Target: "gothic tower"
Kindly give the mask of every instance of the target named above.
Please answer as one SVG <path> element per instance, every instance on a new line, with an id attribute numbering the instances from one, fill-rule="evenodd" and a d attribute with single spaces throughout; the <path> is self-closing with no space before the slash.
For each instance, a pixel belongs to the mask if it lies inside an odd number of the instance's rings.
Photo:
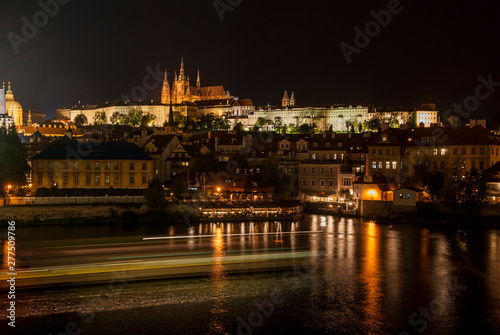
<path id="1" fill-rule="evenodd" d="M 286 107 L 289 106 L 290 100 L 289 102 L 289 97 L 286 89 L 283 97 L 282 100 L 282 107 Z"/>
<path id="2" fill-rule="evenodd" d="M 167 70 L 165 70 L 165 73 L 163 85 L 161 93 L 161 102 L 162 104 L 166 104 L 169 102 L 170 96 L 170 86 L 168 82 L 167 75 Z"/>
<path id="3" fill-rule="evenodd" d="M 291 106 L 295 106 L 296 103 L 295 98 L 294 92 L 292 90 L 292 94 L 291 96 L 289 105 Z"/>

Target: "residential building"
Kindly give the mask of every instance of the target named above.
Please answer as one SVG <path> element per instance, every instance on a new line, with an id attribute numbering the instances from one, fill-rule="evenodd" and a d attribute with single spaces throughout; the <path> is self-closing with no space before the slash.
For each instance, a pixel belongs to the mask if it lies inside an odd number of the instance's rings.
<path id="1" fill-rule="evenodd" d="M 98 189 L 106 188 L 125 189 L 145 189 L 154 176 L 154 160 L 133 143 L 87 142 L 78 142 L 68 137 L 62 137 L 47 148 L 31 158 L 32 174 L 32 181 L 34 189 L 55 187 L 60 188 L 75 188 Z"/>

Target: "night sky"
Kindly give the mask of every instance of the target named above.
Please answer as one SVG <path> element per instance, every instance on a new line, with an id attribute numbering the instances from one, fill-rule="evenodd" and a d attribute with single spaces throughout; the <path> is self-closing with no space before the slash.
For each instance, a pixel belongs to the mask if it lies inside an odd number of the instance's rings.
<path id="1" fill-rule="evenodd" d="M 474 94 L 480 76 L 493 75 L 493 80 L 500 82 L 499 1 L 479 1 L 409 0 L 401 1 L 402 11 L 392 15 L 390 23 L 380 31 L 360 53 L 352 55 L 352 62 L 348 64 L 339 46 L 342 41 L 354 45 L 355 27 L 363 29 L 373 18 L 369 11 L 386 9 L 390 1 L 316 0 L 301 1 L 263 0 L 220 0 L 220 3 L 241 3 L 225 13 L 222 22 L 211 0 L 155 1 L 108 1 L 72 0 L 60 7 L 58 13 L 15 53 L 7 36 L 11 32 L 22 37 L 23 16 L 33 23 L 33 15 L 42 9 L 36 1 L 4 1 L 0 15 L 0 81 L 12 82 L 15 97 L 25 109 L 39 109 L 52 117 L 56 108 L 63 106 L 69 107 L 78 103 L 95 104 L 112 101 L 142 85 L 143 78 L 148 74 L 145 67 L 167 69 L 171 81 L 182 56 L 193 86 L 196 81 L 196 70 L 200 68 L 202 85 L 223 85 L 235 96 L 253 99 L 256 106 L 279 103 L 284 90 L 295 91 L 298 104 L 349 103 L 371 103 L 379 106 L 420 104 L 429 93 L 442 111 Z M 479 108 L 472 116 L 492 115 L 500 111 L 500 86 L 487 101 L 481 101 Z M 148 92 L 148 100 L 159 100 L 161 83 Z"/>

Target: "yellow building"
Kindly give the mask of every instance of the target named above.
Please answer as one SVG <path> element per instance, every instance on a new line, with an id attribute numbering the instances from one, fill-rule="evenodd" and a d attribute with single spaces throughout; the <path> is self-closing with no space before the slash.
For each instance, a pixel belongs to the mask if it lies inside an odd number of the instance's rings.
<path id="1" fill-rule="evenodd" d="M 67 137 L 63 137 L 31 159 L 32 167 L 32 181 L 34 189 L 55 187 L 60 188 L 75 188 L 98 189 L 113 187 L 115 189 L 145 189 L 154 176 L 154 160 L 133 143 L 83 142 L 78 142 Z"/>
<path id="2" fill-rule="evenodd" d="M 10 82 L 8 84 L 8 88 L 5 94 L 5 101 L 7 114 L 11 117 L 12 117 L 16 126 L 22 126 L 23 124 L 23 112 L 22 107 L 19 102 L 15 101 Z"/>

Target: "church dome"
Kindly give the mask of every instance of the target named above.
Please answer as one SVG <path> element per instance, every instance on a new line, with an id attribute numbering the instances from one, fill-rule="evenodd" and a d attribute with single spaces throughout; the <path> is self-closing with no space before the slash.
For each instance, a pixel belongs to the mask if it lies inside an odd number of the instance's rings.
<path id="1" fill-rule="evenodd" d="M 14 120 L 14 124 L 17 126 L 22 126 L 23 122 L 22 117 L 23 119 L 23 113 L 21 104 L 14 99 L 13 93 L 10 87 L 10 83 L 9 82 L 8 89 L 5 95 L 6 110 L 8 115 L 12 117 Z"/>

